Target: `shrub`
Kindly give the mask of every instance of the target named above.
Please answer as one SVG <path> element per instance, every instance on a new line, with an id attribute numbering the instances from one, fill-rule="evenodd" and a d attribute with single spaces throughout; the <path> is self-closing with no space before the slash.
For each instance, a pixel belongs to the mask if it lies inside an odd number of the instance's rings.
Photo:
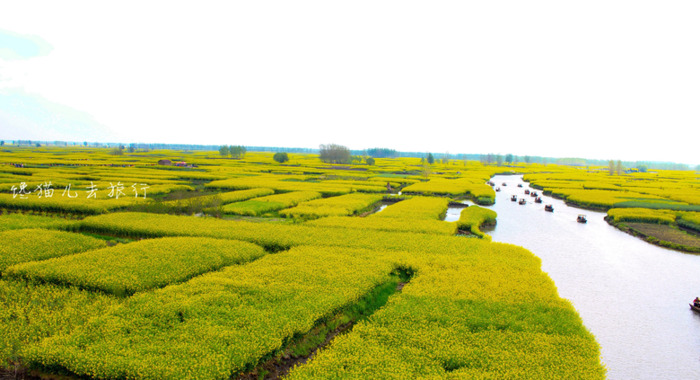
<path id="1" fill-rule="evenodd" d="M 278 152 L 273 155 L 273 160 L 279 163 L 283 163 L 289 161 L 289 158 L 287 153 L 285 152 Z"/>

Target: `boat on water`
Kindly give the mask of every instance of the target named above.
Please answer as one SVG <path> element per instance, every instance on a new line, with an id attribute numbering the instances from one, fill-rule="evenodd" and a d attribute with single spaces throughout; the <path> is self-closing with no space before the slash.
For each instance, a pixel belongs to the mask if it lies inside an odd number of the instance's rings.
<path id="1" fill-rule="evenodd" d="M 521 184 L 516 185 L 520 188 L 521 188 L 524 186 Z"/>
<path id="2" fill-rule="evenodd" d="M 497 187 L 495 190 L 496 192 L 500 192 L 501 191 L 500 187 Z"/>
<path id="3" fill-rule="evenodd" d="M 694 304 L 690 303 L 689 305 L 692 310 L 696 312 L 700 313 L 700 307 L 695 306 Z"/>
<path id="4" fill-rule="evenodd" d="M 526 200 L 525 198 L 521 198 L 518 203 L 521 205 L 525 205 L 526 204 Z"/>
<path id="5" fill-rule="evenodd" d="M 514 195 L 511 197 L 511 201 L 517 201 L 517 197 L 518 196 Z"/>
<path id="6" fill-rule="evenodd" d="M 553 207 L 550 203 L 549 205 L 545 205 L 544 210 L 549 212 L 553 212 Z"/>
<path id="7" fill-rule="evenodd" d="M 579 214 L 577 218 L 577 222 L 582 223 L 587 223 L 587 219 L 586 215 L 582 214 Z"/>
<path id="8" fill-rule="evenodd" d="M 541 197 L 537 197 L 534 202 L 537 203 L 542 203 L 542 201 Z"/>
<path id="9" fill-rule="evenodd" d="M 524 194 L 530 194 L 530 191 L 527 189 L 525 189 L 524 192 Z"/>

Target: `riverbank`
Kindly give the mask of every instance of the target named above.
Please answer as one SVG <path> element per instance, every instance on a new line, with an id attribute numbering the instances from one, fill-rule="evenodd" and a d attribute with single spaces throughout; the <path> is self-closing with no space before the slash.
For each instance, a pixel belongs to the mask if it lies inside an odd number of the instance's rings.
<path id="1" fill-rule="evenodd" d="M 612 226 L 631 235 L 639 238 L 651 244 L 666 248 L 689 253 L 700 253 L 700 237 L 687 232 L 674 225 L 636 222 L 616 222 L 610 217 L 603 218 Z"/>

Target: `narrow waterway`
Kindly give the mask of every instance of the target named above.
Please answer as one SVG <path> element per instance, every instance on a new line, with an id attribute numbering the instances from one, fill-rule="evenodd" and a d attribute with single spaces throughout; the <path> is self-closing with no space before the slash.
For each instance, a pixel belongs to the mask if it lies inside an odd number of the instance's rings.
<path id="1" fill-rule="evenodd" d="M 567 206 L 564 202 L 547 196 L 542 196 L 543 204 L 534 203 L 534 198 L 524 194 L 524 190 L 530 188 L 522 180 L 522 176 L 496 176 L 492 179 L 500 189 L 495 205 L 489 207 L 498 213 L 497 226 L 488 232 L 495 242 L 506 242 L 525 247 L 542 259 L 542 268 L 556 283 L 560 296 L 571 301 L 581 316 L 585 325 L 594 335 L 601 346 L 602 360 L 608 369 L 608 379 L 700 379 L 700 315 L 690 310 L 688 305 L 695 296 L 700 296 L 700 255 L 687 254 L 655 246 L 622 232 L 607 224 L 603 219 L 606 214 Z M 512 195 L 527 198 L 527 204 L 521 205 L 510 200 Z M 577 214 L 587 214 L 588 224 L 576 223 Z M 554 212 L 543 211 L 546 204 L 553 204 Z M 520 182 L 524 188 L 516 187 Z"/>

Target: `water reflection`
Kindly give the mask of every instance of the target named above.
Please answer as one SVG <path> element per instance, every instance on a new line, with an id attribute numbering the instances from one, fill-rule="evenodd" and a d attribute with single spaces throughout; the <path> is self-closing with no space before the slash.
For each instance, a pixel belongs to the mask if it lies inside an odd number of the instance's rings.
<path id="1" fill-rule="evenodd" d="M 555 282 L 561 296 L 570 300 L 579 312 L 585 324 L 596 337 L 602 348 L 602 360 L 607 367 L 609 379 L 700 379 L 700 316 L 689 309 L 688 303 L 696 296 L 700 295 L 700 256 L 682 253 L 649 244 L 616 229 L 603 220 L 605 214 L 566 206 L 564 202 L 542 195 L 543 203 L 538 204 L 523 192 L 529 187 L 518 188 L 517 184 L 522 183 L 522 176 L 495 176 L 493 180 L 496 184 L 507 183 L 497 194 L 496 205 L 488 207 L 498 212 L 497 226 L 489 232 L 495 242 L 507 242 L 525 247 L 542 259 L 542 268 Z M 512 195 L 527 197 L 528 203 L 523 206 L 509 200 Z M 576 223 L 577 214 L 587 214 L 588 224 Z M 544 211 L 545 204 L 553 204 L 554 213 Z"/>

